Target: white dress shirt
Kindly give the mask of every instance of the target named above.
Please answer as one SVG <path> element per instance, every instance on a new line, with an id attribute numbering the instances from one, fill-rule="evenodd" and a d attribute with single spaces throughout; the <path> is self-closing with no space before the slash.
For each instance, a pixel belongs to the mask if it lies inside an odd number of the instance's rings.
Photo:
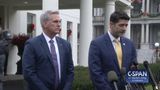
<path id="1" fill-rule="evenodd" d="M 61 79 L 61 71 L 60 62 L 60 58 L 58 46 L 55 36 L 54 38 L 53 36 L 52 40 L 54 41 L 55 48 L 57 57 L 58 67 L 59 75 L 59 79 Z M 48 42 L 52 39 L 51 38 L 49 38 L 44 32 L 43 34 L 44 36 L 50 51 L 51 53 L 50 43 Z M 45 52 L 44 51 L 44 53 L 45 53 Z"/>

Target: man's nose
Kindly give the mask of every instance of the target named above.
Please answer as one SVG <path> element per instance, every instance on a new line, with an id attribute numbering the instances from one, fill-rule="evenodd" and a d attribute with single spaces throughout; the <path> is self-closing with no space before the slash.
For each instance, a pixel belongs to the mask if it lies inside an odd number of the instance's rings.
<path id="1" fill-rule="evenodd" d="M 126 30 L 127 28 L 126 24 L 125 26 L 124 24 L 123 29 Z"/>
<path id="2" fill-rule="evenodd" d="M 61 26 L 61 22 L 58 22 L 57 25 L 60 26 Z"/>

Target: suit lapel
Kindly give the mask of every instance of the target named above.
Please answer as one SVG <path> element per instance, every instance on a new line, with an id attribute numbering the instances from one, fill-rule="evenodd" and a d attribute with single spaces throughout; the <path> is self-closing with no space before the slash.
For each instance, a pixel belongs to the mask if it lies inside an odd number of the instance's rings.
<path id="1" fill-rule="evenodd" d="M 122 63 L 122 67 L 125 67 L 126 57 L 125 59 L 126 55 L 126 43 L 124 39 L 122 38 L 124 37 L 121 37 L 121 41 L 122 53 L 123 57 L 122 55 L 122 61 L 123 59 Z"/>
<path id="2" fill-rule="evenodd" d="M 63 70 L 63 50 L 64 52 L 63 48 L 63 44 L 61 40 L 57 37 L 56 36 L 57 46 L 58 44 L 59 56 L 61 69 L 61 74 Z"/>
<path id="3" fill-rule="evenodd" d="M 53 66 L 53 62 L 51 54 L 47 43 L 42 33 L 40 36 L 41 41 L 41 45 L 43 49 L 46 54 L 46 56 L 50 57 L 49 58 L 50 63 L 51 61 L 52 66 Z M 55 67 L 53 67 L 53 68 L 54 68 Z"/>
<path id="4" fill-rule="evenodd" d="M 111 55 L 114 55 L 114 57 L 110 57 L 111 61 L 112 59 L 114 63 L 114 67 L 118 68 L 120 71 L 119 66 L 116 53 L 112 44 L 112 42 L 107 32 L 106 37 L 107 35 L 105 42 L 106 40 L 107 50 L 110 51 Z M 111 43 L 108 43 L 109 42 Z"/>

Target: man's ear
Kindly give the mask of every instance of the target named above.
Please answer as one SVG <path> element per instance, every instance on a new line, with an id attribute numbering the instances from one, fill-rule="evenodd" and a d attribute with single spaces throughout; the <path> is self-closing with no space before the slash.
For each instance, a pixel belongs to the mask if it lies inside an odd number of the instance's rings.
<path id="1" fill-rule="evenodd" d="M 112 22 L 110 22 L 110 25 L 114 25 L 114 23 Z"/>
<path id="2" fill-rule="evenodd" d="M 47 22 L 43 22 L 43 27 L 46 28 L 48 23 Z"/>
<path id="3" fill-rule="evenodd" d="M 114 23 L 112 22 L 108 23 L 110 24 L 110 28 L 112 28 L 114 25 Z"/>

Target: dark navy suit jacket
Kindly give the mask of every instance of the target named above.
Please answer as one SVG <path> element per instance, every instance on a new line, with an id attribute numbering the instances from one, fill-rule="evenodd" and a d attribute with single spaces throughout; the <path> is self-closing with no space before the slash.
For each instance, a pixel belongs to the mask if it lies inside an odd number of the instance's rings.
<path id="1" fill-rule="evenodd" d="M 43 35 L 43 34 L 40 35 L 27 41 L 25 47 L 22 61 L 23 67 L 23 73 L 24 77 L 28 84 L 29 90 L 53 90 L 55 76 L 53 62 L 51 58 L 51 55 L 46 41 Z M 61 78 L 58 90 L 71 90 L 71 86 L 73 81 L 74 75 L 74 68 L 72 58 L 72 53 L 70 44 L 66 41 L 58 37 L 56 37 L 57 42 L 59 51 L 60 58 L 61 74 Z"/>
<path id="2" fill-rule="evenodd" d="M 109 83 L 107 79 L 107 73 L 112 70 L 114 70 L 117 74 L 119 78 L 119 80 L 118 84 L 119 90 L 125 90 L 124 87 L 124 82 L 122 82 L 122 76 L 120 72 L 120 68 L 119 68 L 116 54 L 110 38 L 108 34 L 108 33 L 106 34 L 101 36 L 92 41 L 90 45 L 89 54 L 89 65 L 90 75 L 94 86 L 96 90 L 114 90 L 113 84 Z M 132 62 L 134 62 L 135 59 L 136 61 L 136 50 L 133 44 L 129 39 L 122 37 L 120 37 L 120 40 L 122 48 L 123 59 L 122 63 L 122 67 L 124 67 L 128 70 Z"/>

